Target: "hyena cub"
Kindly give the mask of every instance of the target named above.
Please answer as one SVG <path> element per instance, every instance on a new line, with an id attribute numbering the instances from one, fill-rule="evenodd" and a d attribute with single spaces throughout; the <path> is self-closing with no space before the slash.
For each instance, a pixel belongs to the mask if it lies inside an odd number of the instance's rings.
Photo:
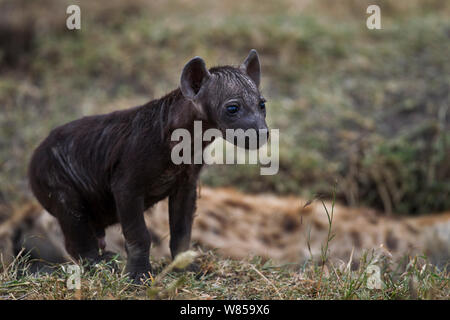
<path id="1" fill-rule="evenodd" d="M 256 50 L 252 50 L 240 67 L 224 66 L 207 69 L 203 58 L 195 57 L 183 67 L 179 87 L 162 98 L 151 101 L 144 105 L 107 114 L 84 117 L 56 128 L 49 135 L 38 147 L 33 154 L 29 168 L 29 179 L 33 193 L 45 209 L 57 218 L 65 237 L 65 248 L 74 259 L 82 258 L 92 262 L 112 257 L 105 249 L 105 228 L 119 221 L 126 241 L 126 248 L 128 255 L 126 270 L 133 281 L 138 282 L 150 272 L 149 253 L 151 239 L 144 221 L 144 211 L 162 199 L 169 197 L 170 249 L 173 257 L 189 248 L 193 216 L 195 209 L 197 181 L 202 164 L 187 164 L 175 165 L 171 160 L 171 133 L 179 127 L 193 132 L 194 121 L 202 121 L 203 129 L 218 128 L 224 135 L 226 129 L 244 129 L 267 130 L 265 100 L 259 90 L 260 76 L 260 63 Z"/>

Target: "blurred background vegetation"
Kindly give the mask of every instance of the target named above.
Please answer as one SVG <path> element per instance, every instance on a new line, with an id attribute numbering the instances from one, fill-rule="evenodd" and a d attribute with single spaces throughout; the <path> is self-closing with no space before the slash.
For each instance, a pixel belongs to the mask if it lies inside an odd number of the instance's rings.
<path id="1" fill-rule="evenodd" d="M 249 192 L 270 192 L 311 197 L 315 195 L 329 196 L 336 180 L 339 200 L 353 206 L 366 205 L 394 214 L 415 214 L 450 210 L 450 59 L 450 1 L 404 1 L 300 1 L 232 0 L 219 2 L 186 0 L 172 1 L 150 1 L 0 0 L 0 191 L 6 199 L 16 202 L 31 196 L 26 180 L 26 168 L 32 151 L 53 127 L 85 115 L 107 112 L 144 103 L 176 88 L 183 65 L 193 56 L 201 55 L 210 66 L 240 63 L 252 47 L 258 50 L 262 64 L 262 89 L 267 99 L 269 127 L 280 129 L 280 172 L 273 176 L 260 176 L 257 166 L 213 166 L 206 169 L 202 177 L 203 183 L 214 186 L 233 186 Z M 66 27 L 66 7 L 77 3 L 81 9 L 81 31 L 69 31 Z M 368 4 L 378 4 L 381 9 L 382 30 L 366 29 Z"/>

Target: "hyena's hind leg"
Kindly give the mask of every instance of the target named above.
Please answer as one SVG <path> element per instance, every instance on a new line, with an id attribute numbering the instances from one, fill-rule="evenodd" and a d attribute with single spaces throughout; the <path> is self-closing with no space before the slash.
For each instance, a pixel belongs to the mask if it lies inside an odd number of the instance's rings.
<path id="1" fill-rule="evenodd" d="M 99 247 L 97 239 L 88 219 L 89 214 L 86 210 L 81 199 L 75 192 L 65 191 L 59 191 L 53 195 L 55 199 L 51 207 L 51 214 L 55 216 L 57 219 L 64 235 L 65 247 L 68 253 L 78 262 L 80 259 L 92 262 L 96 262 L 100 260 Z"/>

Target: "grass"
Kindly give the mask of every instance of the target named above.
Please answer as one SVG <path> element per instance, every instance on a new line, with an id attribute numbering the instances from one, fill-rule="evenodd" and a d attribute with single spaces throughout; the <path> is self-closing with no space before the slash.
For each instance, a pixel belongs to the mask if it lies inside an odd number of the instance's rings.
<path id="1" fill-rule="evenodd" d="M 448 299 L 450 295 L 450 275 L 446 266 L 441 270 L 427 262 L 426 257 L 405 257 L 405 261 L 396 264 L 388 255 L 373 250 L 367 251 L 360 259 L 357 270 L 352 269 L 352 255 L 347 262 L 329 260 L 329 244 L 333 238 L 332 228 L 334 201 L 330 211 L 324 205 L 328 219 L 328 234 L 323 244 L 320 257 L 312 257 L 303 264 L 277 264 L 270 260 L 264 260 L 259 257 L 250 257 L 242 261 L 233 260 L 222 257 L 213 251 L 204 252 L 199 247 L 196 252 L 190 251 L 179 256 L 172 262 L 165 259 L 152 262 L 154 273 L 143 285 L 133 285 L 123 272 L 124 261 L 117 259 L 107 263 L 100 263 L 92 268 L 85 268 L 81 276 L 81 289 L 68 289 L 66 284 L 71 274 L 67 271 L 70 264 L 54 265 L 51 273 L 31 274 L 28 269 L 30 261 L 26 254 L 19 254 L 11 265 L 5 266 L 0 274 L 0 299 L 303 299 Z M 175 267 L 182 268 L 195 259 L 200 270 L 196 272 L 174 272 Z M 117 269 L 112 268 L 113 263 Z"/>
<path id="2" fill-rule="evenodd" d="M 49 274 L 32 275 L 26 271 L 26 262 L 19 259 L 0 274 L 0 299 L 163 299 L 448 299 L 450 292 L 448 272 L 436 268 L 427 263 L 425 257 L 412 257 L 404 267 L 392 263 L 387 257 L 376 260 L 381 272 L 382 285 L 380 289 L 369 289 L 367 283 L 371 275 L 369 266 L 374 265 L 376 256 L 373 252 L 368 252 L 361 260 L 358 270 L 351 270 L 348 263 L 337 264 L 329 262 L 325 265 L 312 262 L 301 265 L 280 265 L 255 257 L 242 261 L 226 259 L 211 251 L 200 252 L 197 261 L 200 266 L 200 272 L 167 272 L 153 284 L 149 281 L 146 285 L 134 285 L 120 272 L 112 271 L 106 264 L 100 264 L 91 270 L 81 275 L 81 291 L 67 289 L 66 282 L 70 274 L 66 272 L 68 264 L 55 266 L 55 271 Z M 166 259 L 152 262 L 156 275 L 170 264 Z M 119 265 L 124 266 L 120 260 Z"/>

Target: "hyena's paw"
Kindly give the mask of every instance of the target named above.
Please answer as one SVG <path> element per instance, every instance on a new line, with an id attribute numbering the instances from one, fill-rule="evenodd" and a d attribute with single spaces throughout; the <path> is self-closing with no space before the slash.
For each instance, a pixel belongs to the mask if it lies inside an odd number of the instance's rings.
<path id="1" fill-rule="evenodd" d="M 151 272 L 149 271 L 146 272 L 138 272 L 128 273 L 128 277 L 129 277 L 133 284 L 140 285 L 146 284 L 147 280 L 151 279 Z"/>
<path id="2" fill-rule="evenodd" d="M 142 285 L 146 283 L 148 279 L 151 279 L 151 276 L 153 272 L 151 267 L 149 264 L 148 268 L 126 268 L 128 269 L 127 274 L 128 278 L 132 281 L 133 284 Z"/>

